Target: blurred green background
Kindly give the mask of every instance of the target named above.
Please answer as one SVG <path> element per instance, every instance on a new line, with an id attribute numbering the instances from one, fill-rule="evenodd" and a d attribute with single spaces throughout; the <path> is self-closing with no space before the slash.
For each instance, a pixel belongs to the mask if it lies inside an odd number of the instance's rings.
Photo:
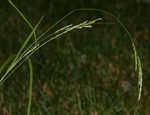
<path id="1" fill-rule="evenodd" d="M 135 43 L 142 61 L 143 71 L 143 86 L 142 97 L 140 102 L 137 101 L 138 93 L 138 87 L 137 85 L 138 81 L 137 74 L 134 70 L 134 57 L 130 41 L 127 35 L 120 26 L 116 22 L 115 20 L 105 14 L 93 12 L 79 12 L 72 15 L 66 19 L 50 32 L 51 33 L 61 27 L 71 24 L 77 24 L 89 19 L 99 17 L 103 18 L 103 21 L 95 25 L 90 29 L 77 30 L 67 34 L 62 37 L 63 39 L 54 40 L 43 47 L 36 53 L 32 56 L 32 60 L 34 71 L 32 106 L 32 115 L 149 115 L 150 111 L 149 107 L 150 101 L 150 84 L 149 86 L 150 81 L 149 77 L 150 73 L 149 69 L 150 65 L 149 61 L 150 57 L 149 53 L 150 43 L 149 36 L 150 38 L 150 4 L 141 1 L 135 0 L 122 1 L 118 0 L 78 0 L 74 1 L 68 0 L 12 0 L 16 5 L 32 23 L 34 25 L 37 23 L 41 16 L 45 16 L 45 17 L 37 32 L 38 35 L 45 31 L 70 11 L 79 8 L 92 8 L 103 9 L 110 12 L 119 17 L 129 30 L 135 39 Z M 31 31 L 27 24 L 23 20 L 12 6 L 6 0 L 1 2 L 0 7 L 0 65 L 11 55 L 16 53 L 27 36 Z M 0 115 L 25 115 L 27 110 L 28 98 L 29 72 L 27 63 L 24 63 L 0 88 Z"/>

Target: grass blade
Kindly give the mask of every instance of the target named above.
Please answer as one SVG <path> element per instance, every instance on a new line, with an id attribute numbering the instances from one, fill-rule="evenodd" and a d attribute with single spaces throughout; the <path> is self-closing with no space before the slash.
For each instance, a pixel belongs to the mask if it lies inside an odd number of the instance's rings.
<path id="1" fill-rule="evenodd" d="M 16 6 L 11 0 L 8 0 L 9 4 L 16 10 L 23 19 L 32 30 L 34 28 L 30 22 L 24 15 Z M 34 32 L 34 38 L 36 41 L 36 32 Z"/>
<path id="2" fill-rule="evenodd" d="M 32 25 L 23 14 L 15 5 L 11 0 L 8 0 L 8 1 L 12 7 L 14 7 L 16 10 L 24 20 L 28 25 L 32 30 L 33 28 L 33 26 Z"/>

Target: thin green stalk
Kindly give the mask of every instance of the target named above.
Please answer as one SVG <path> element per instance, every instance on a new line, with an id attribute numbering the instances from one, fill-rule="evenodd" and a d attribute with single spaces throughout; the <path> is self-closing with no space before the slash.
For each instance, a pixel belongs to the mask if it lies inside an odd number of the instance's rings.
<path id="1" fill-rule="evenodd" d="M 29 69 L 30 73 L 30 77 L 29 90 L 29 95 L 28 99 L 29 97 L 28 102 L 27 115 L 30 115 L 31 111 L 31 107 L 32 97 L 32 90 L 33 76 L 33 68 L 32 63 L 30 59 L 28 59 Z"/>
<path id="2" fill-rule="evenodd" d="M 29 26 L 32 30 L 33 28 L 33 26 L 32 25 L 23 14 L 15 5 L 11 0 L 8 0 L 8 1 L 11 5 L 11 6 L 15 8 L 16 10 L 24 20 Z"/>
<path id="3" fill-rule="evenodd" d="M 32 30 L 34 28 L 30 22 L 24 15 L 21 11 L 21 10 L 18 9 L 14 3 L 10 0 L 8 0 L 8 1 L 12 7 L 16 9 L 16 10 L 23 19 L 28 25 Z M 36 41 L 36 33 L 34 31 L 34 38 Z"/>

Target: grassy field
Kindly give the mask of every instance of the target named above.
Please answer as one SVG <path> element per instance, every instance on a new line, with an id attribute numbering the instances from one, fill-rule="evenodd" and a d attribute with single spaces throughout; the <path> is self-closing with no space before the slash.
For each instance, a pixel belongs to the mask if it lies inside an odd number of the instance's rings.
<path id="1" fill-rule="evenodd" d="M 45 16 L 37 31 L 38 35 L 46 30 L 50 27 L 63 16 L 70 11 L 77 8 L 84 8 L 88 7 L 93 8 L 100 8 L 111 12 L 121 19 L 127 27 L 135 39 L 136 46 L 142 62 L 143 70 L 143 88 L 141 101 L 137 102 L 138 94 L 138 74 L 134 69 L 134 57 L 130 40 L 124 30 L 110 17 L 103 14 L 95 13 L 86 13 L 84 12 L 75 14 L 66 19 L 54 29 L 49 32 L 51 33 L 56 30 L 69 24 L 79 24 L 87 19 L 91 19 L 99 17 L 103 18 L 103 21 L 94 25 L 93 28 L 87 28 L 79 30 L 75 30 L 64 35 L 59 39 L 54 40 L 38 50 L 31 58 L 33 67 L 33 85 L 32 96 L 31 115 L 111 115 L 150 115 L 149 104 L 150 104 L 149 85 L 149 78 L 150 73 L 149 69 L 150 61 L 149 48 L 150 44 L 149 37 L 150 16 L 148 12 L 150 9 L 148 5 L 144 4 L 137 4 L 133 2 L 127 2 L 125 3 L 116 1 L 115 4 L 106 2 L 94 2 L 88 3 L 80 0 L 73 3 L 67 0 L 62 2 L 58 0 L 53 1 L 43 0 L 23 1 L 15 0 L 13 1 L 25 15 L 34 25 L 37 23 L 41 16 Z M 10 6 L 7 0 L 0 5 L 1 18 L 0 16 L 0 65 L 10 56 L 17 53 L 22 44 L 31 31 L 31 30 L 21 17 L 18 14 L 15 9 Z M 27 113 L 29 90 L 29 74 L 30 74 L 27 62 L 25 62 L 4 84 L 0 86 L 0 115 L 23 115 Z"/>

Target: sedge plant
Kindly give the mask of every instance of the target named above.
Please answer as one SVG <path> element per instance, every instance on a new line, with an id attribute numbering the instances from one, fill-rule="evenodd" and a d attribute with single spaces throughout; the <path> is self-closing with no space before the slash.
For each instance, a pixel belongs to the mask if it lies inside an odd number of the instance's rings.
<path id="1" fill-rule="evenodd" d="M 76 9 L 70 12 L 58 21 L 50 28 L 37 37 L 36 35 L 36 31 L 40 24 L 43 19 L 43 17 L 41 17 L 37 24 L 34 26 L 32 25 L 24 15 L 15 5 L 11 0 L 8 0 L 8 1 L 12 7 L 16 10 L 27 24 L 31 29 L 32 30 L 29 34 L 19 50 L 16 54 L 15 56 L 12 56 L 7 59 L 0 67 L 0 73 L 5 70 L 5 71 L 1 78 L 0 79 L 0 85 L 2 85 L 23 63 L 27 60 L 28 60 L 28 62 L 30 73 L 29 93 L 28 107 L 27 111 L 27 115 L 30 115 L 31 111 L 32 92 L 33 71 L 32 62 L 30 58 L 30 57 L 42 47 L 53 40 L 61 38 L 62 36 L 63 35 L 74 30 L 79 30 L 83 28 L 92 28 L 92 25 L 98 21 L 101 21 L 102 19 L 103 18 L 99 18 L 92 20 L 86 20 L 76 25 L 70 24 L 61 28 L 56 31 L 52 33 L 50 33 L 48 32 L 52 29 L 64 20 L 65 20 L 65 18 L 77 12 L 86 11 L 90 11 L 102 13 L 109 16 L 113 17 L 116 21 L 124 30 L 127 34 L 131 42 L 132 48 L 134 53 L 135 61 L 135 70 L 138 71 L 138 90 L 139 88 L 138 95 L 138 100 L 139 102 L 141 98 L 142 86 L 142 66 L 141 61 L 136 48 L 135 45 L 134 40 L 131 34 L 125 26 L 120 20 L 120 19 L 111 13 L 104 10 L 98 9 Z M 34 40 L 30 45 L 29 42 L 33 36 L 34 38 Z"/>

